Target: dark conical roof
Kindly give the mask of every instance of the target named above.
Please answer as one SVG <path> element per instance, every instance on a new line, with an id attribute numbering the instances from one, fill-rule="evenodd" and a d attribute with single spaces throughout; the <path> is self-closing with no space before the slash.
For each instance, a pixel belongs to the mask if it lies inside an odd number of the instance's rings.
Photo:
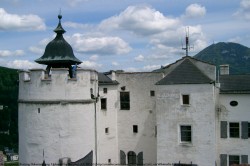
<path id="1" fill-rule="evenodd" d="M 51 65 L 57 65 L 64 66 L 78 64 L 82 63 L 81 61 L 74 56 L 73 50 L 69 43 L 63 38 L 63 33 L 65 33 L 66 32 L 61 25 L 61 20 L 62 16 L 60 15 L 57 17 L 59 18 L 59 22 L 57 28 L 53 31 L 58 34 L 56 36 L 46 47 L 43 56 L 36 60 L 34 61 L 40 64 Z"/>

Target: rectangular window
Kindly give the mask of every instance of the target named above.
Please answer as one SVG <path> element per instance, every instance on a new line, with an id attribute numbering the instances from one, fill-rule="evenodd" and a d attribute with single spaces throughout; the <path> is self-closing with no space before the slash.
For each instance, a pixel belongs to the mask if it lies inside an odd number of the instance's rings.
<path id="1" fill-rule="evenodd" d="M 229 129 L 230 137 L 233 138 L 239 138 L 240 133 L 239 124 L 240 123 L 229 123 Z"/>
<path id="2" fill-rule="evenodd" d="M 130 108 L 130 97 L 129 92 L 120 92 L 120 109 L 123 110 L 129 110 Z"/>
<path id="3" fill-rule="evenodd" d="M 233 165 L 234 164 L 240 164 L 240 156 L 234 155 L 229 155 L 229 166 Z"/>
<path id="4" fill-rule="evenodd" d="M 105 133 L 108 134 L 109 132 L 109 128 L 105 128 Z"/>
<path id="5" fill-rule="evenodd" d="M 103 93 L 105 93 L 106 94 L 108 90 L 106 89 L 108 88 L 103 88 Z"/>
<path id="6" fill-rule="evenodd" d="M 138 133 L 138 126 L 137 125 L 133 125 L 133 133 Z"/>
<path id="7" fill-rule="evenodd" d="M 153 96 L 151 97 L 155 96 L 155 91 L 151 90 L 150 92 L 150 96 Z"/>
<path id="8" fill-rule="evenodd" d="M 250 138 L 250 123 L 248 123 L 248 138 Z"/>
<path id="9" fill-rule="evenodd" d="M 189 105 L 190 103 L 189 99 L 189 95 L 182 95 L 182 104 L 185 105 Z"/>
<path id="10" fill-rule="evenodd" d="M 108 163 L 111 164 L 111 159 L 108 159 Z"/>
<path id="11" fill-rule="evenodd" d="M 190 125 L 181 125 L 180 127 L 181 141 L 182 142 L 187 142 L 191 143 L 192 139 L 192 130 Z"/>
<path id="12" fill-rule="evenodd" d="M 101 101 L 101 108 L 102 110 L 106 110 L 107 108 L 107 99 L 106 98 L 102 98 Z"/>

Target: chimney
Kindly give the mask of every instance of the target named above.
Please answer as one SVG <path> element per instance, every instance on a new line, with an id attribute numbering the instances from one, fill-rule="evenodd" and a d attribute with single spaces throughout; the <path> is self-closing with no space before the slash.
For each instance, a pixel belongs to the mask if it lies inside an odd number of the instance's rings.
<path id="1" fill-rule="evenodd" d="M 220 65 L 220 75 L 229 75 L 229 65 L 227 64 L 222 64 L 224 65 Z"/>

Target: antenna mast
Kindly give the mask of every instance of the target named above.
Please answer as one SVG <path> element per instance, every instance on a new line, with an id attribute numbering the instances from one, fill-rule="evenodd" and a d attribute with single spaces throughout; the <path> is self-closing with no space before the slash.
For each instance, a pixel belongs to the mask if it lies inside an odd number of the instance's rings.
<path id="1" fill-rule="evenodd" d="M 185 45 L 186 43 L 185 47 L 181 48 L 184 50 L 186 50 L 186 56 L 188 56 L 188 51 L 190 50 L 189 39 L 189 27 L 187 27 L 186 30 Z"/>

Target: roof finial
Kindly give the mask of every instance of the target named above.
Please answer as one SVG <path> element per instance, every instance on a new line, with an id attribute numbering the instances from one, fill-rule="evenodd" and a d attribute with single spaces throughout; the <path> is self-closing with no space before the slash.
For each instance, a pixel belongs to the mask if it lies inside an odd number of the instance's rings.
<path id="1" fill-rule="evenodd" d="M 59 21 L 60 21 L 62 17 L 61 12 L 61 8 L 60 8 L 58 17 Z"/>
<path id="2" fill-rule="evenodd" d="M 182 49 L 186 51 L 186 55 L 187 57 L 190 49 L 190 48 L 194 48 L 192 47 L 190 47 L 189 42 L 189 27 L 187 27 L 186 30 L 185 44 L 185 47 L 182 46 Z"/>

